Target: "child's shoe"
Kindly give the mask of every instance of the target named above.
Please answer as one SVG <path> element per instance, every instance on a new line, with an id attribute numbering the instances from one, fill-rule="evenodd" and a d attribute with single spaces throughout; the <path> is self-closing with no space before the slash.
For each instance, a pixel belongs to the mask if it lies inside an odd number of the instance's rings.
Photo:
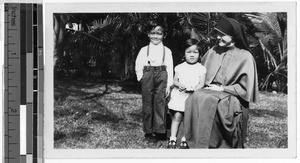
<path id="1" fill-rule="evenodd" d="M 188 145 L 186 141 L 181 141 L 179 148 L 182 149 L 189 149 Z"/>
<path id="2" fill-rule="evenodd" d="M 169 140 L 167 146 L 168 149 L 175 149 L 176 147 L 176 141 L 172 140 Z"/>
<path id="3" fill-rule="evenodd" d="M 164 141 L 168 138 L 167 137 L 165 133 L 155 133 L 155 136 L 157 140 Z"/>
<path id="4" fill-rule="evenodd" d="M 149 142 L 152 143 L 157 143 L 158 141 L 154 135 L 152 134 L 145 134 L 145 139 L 144 140 Z"/>

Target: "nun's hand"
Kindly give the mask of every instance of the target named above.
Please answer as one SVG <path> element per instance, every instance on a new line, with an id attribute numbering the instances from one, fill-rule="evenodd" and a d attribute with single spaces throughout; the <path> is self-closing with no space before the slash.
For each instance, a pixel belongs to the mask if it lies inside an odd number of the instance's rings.
<path id="1" fill-rule="evenodd" d="M 223 90 L 222 86 L 220 86 L 213 84 L 209 84 L 208 87 L 203 88 L 205 89 L 218 91 L 223 91 Z"/>

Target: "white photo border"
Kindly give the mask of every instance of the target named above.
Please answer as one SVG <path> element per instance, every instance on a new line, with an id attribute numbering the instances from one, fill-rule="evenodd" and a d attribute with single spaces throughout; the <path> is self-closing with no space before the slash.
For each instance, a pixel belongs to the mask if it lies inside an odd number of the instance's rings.
<path id="1" fill-rule="evenodd" d="M 77 159 L 120 158 L 296 158 L 296 138 L 297 134 L 296 125 L 296 79 L 297 75 L 296 68 L 296 2 L 205 2 L 184 2 L 140 3 L 136 2 L 132 3 L 110 3 L 44 3 L 44 57 L 45 65 L 44 69 L 45 75 L 44 86 L 45 90 L 44 99 L 44 119 L 45 123 L 44 130 L 44 159 Z M 288 98 L 288 148 L 284 149 L 199 149 L 179 150 L 157 149 L 54 149 L 54 79 L 54 71 L 53 53 L 54 49 L 53 45 L 53 13 L 74 13 L 82 13 L 133 12 L 287 12 L 288 18 L 288 24 L 287 28 L 288 34 Z"/>

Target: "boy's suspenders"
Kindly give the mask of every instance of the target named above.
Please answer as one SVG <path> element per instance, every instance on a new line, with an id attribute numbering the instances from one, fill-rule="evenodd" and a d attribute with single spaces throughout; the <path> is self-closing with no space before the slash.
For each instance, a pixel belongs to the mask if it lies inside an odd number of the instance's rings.
<path id="1" fill-rule="evenodd" d="M 162 65 L 164 65 L 165 57 L 165 46 L 163 46 L 163 60 Z"/>
<path id="2" fill-rule="evenodd" d="M 164 65 L 165 57 L 165 46 L 163 46 L 163 60 L 162 65 Z M 149 44 L 147 47 L 147 59 L 149 55 Z M 148 59 L 148 63 L 151 67 L 150 61 Z"/>

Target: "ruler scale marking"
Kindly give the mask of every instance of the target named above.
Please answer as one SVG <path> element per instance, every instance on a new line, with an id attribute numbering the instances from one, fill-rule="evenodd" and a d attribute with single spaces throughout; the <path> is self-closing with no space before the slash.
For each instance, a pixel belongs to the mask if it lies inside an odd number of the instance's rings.
<path id="1" fill-rule="evenodd" d="M 43 77 L 43 47 L 42 4 L 16 3 L 5 3 L 4 6 L 4 27 L 5 31 L 4 46 L 4 84 L 5 88 L 4 97 L 5 102 L 4 103 L 4 160 L 5 163 L 26 163 L 43 162 L 43 147 L 42 135 L 43 121 L 43 79 L 40 78 Z"/>
<path id="2" fill-rule="evenodd" d="M 20 86 L 20 59 L 19 61 L 20 55 L 20 48 L 19 50 L 20 43 L 18 38 L 20 35 L 20 4 L 12 4 L 8 6 L 8 10 L 7 21 L 9 21 L 7 31 L 8 35 L 7 40 L 8 47 L 7 48 L 7 61 L 6 59 L 7 64 L 11 65 L 8 70 L 7 78 L 11 79 L 10 82 L 14 86 Z M 13 128 L 20 130 L 19 117 L 11 115 L 19 115 L 19 110 L 18 106 L 20 105 L 20 101 L 19 94 L 20 90 L 14 89 L 7 83 L 8 87 L 8 92 L 12 94 L 13 96 L 8 95 L 8 103 L 9 107 L 7 121 L 8 119 L 8 137 L 7 142 L 8 140 L 7 162 L 21 162 L 19 157 L 20 153 L 20 137 L 19 133 L 9 129 Z M 11 73 L 15 71 L 17 73 Z"/>

